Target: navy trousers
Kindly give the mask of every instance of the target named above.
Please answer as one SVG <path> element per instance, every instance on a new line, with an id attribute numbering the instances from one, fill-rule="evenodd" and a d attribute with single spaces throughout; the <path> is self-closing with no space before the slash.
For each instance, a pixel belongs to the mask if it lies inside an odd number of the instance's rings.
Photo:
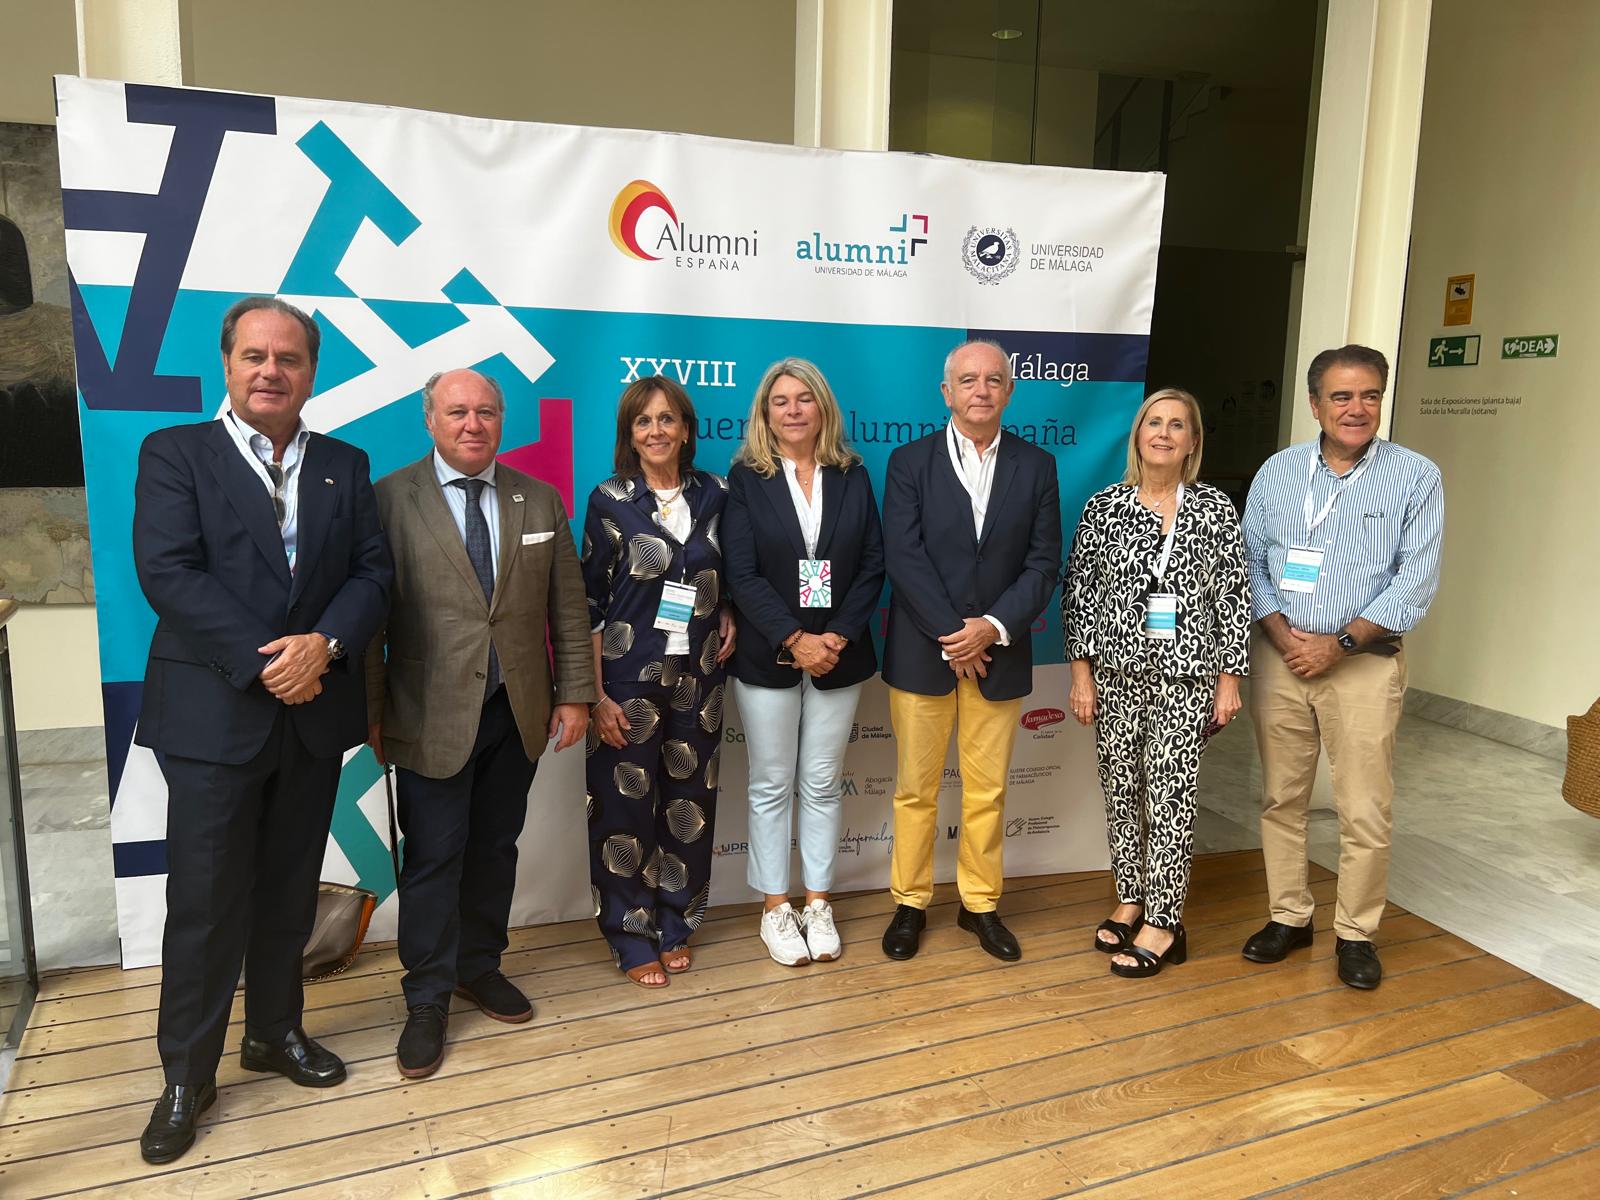
<path id="1" fill-rule="evenodd" d="M 660 681 L 606 684 L 606 693 L 622 707 L 631 731 L 623 749 L 610 748 L 591 732 L 587 770 L 591 871 L 597 922 L 624 971 L 656 960 L 661 951 L 682 948 L 703 920 L 708 901 L 726 673 L 720 667 L 708 675 L 695 674 L 689 657 L 669 656 L 663 660 Z"/>
<path id="2" fill-rule="evenodd" d="M 406 973 L 401 981 L 407 1007 L 432 1003 L 448 1010 L 452 990 L 498 968 L 507 943 L 507 928 L 516 875 L 517 841 L 526 818 L 527 796 L 537 765 L 528 759 L 503 685 L 485 701 L 474 746 L 463 769 L 448 778 L 434 779 L 397 767 L 397 808 L 403 834 L 398 933 L 398 952 Z"/>
<path id="3" fill-rule="evenodd" d="M 315 920 L 317 889 L 337 788 L 340 757 L 314 757 L 303 744 L 282 707 L 262 749 L 245 764 L 222 764 L 170 755 L 160 756 L 168 788 L 167 905 L 157 1042 L 167 1084 L 198 1085 L 215 1077 L 242 965 L 246 972 L 245 1027 L 252 1036 L 276 1041 L 302 1022 L 301 956 Z"/>

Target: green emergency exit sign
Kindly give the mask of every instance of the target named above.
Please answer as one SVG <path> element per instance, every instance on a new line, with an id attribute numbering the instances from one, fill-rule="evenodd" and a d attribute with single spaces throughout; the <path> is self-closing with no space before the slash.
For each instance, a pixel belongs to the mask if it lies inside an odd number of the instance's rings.
<path id="1" fill-rule="evenodd" d="M 1481 338 L 1477 334 L 1433 338 L 1429 341 L 1428 367 L 1447 367 L 1476 366 L 1479 360 Z"/>
<path id="2" fill-rule="evenodd" d="M 1558 335 L 1546 334 L 1503 338 L 1502 359 L 1548 358 L 1557 356 L 1558 344 Z"/>

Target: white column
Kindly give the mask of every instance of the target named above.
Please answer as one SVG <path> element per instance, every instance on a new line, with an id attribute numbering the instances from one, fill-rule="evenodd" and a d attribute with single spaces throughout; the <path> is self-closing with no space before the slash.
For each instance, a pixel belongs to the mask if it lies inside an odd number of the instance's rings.
<path id="1" fill-rule="evenodd" d="M 76 0 L 79 74 L 85 77 L 106 78 L 153 84 L 180 85 L 188 81 L 185 33 L 188 0 Z"/>
<path id="2" fill-rule="evenodd" d="M 888 145 L 892 0 L 796 0 L 795 145 L 847 149 L 885 150 Z"/>
<path id="3" fill-rule="evenodd" d="M 1320 350 L 1354 341 L 1375 347 L 1394 363 L 1398 353 L 1400 320 L 1411 219 L 1432 0 L 1340 0 L 1327 6 L 1306 259 L 1294 369 L 1284 388 L 1286 442 L 1309 440 L 1316 430 L 1305 398 L 1304 375 L 1312 357 Z M 1382 433 L 1388 430 L 1389 410 L 1386 405 Z"/>

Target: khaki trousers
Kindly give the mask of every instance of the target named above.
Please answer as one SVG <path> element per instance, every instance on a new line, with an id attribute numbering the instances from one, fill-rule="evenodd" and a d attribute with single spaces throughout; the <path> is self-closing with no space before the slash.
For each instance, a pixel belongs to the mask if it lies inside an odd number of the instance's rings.
<path id="1" fill-rule="evenodd" d="M 1363 653 L 1341 660 L 1324 676 L 1307 680 L 1294 675 L 1268 640 L 1258 636 L 1251 657 L 1251 710 L 1263 771 L 1262 842 L 1273 921 L 1301 928 L 1311 920 L 1314 904 L 1307 877 L 1307 816 L 1320 747 L 1326 747 L 1340 829 L 1340 851 L 1334 928 L 1337 936 L 1350 940 L 1372 940 L 1386 902 L 1391 833 L 1393 747 L 1406 684 L 1405 652 L 1389 657 Z"/>
<path id="2" fill-rule="evenodd" d="M 897 745 L 897 778 L 894 799 L 894 838 L 891 867 L 891 893 L 896 903 L 926 910 L 933 897 L 933 849 L 938 834 L 937 809 L 944 764 L 953 728 L 957 727 L 958 756 L 962 785 L 962 812 L 957 874 L 958 891 L 966 908 L 974 912 L 995 912 L 1003 889 L 1004 806 L 1008 770 L 1022 699 L 992 702 L 984 698 L 975 680 L 959 679 L 955 691 L 947 696 L 930 696 L 889 688 L 890 714 Z"/>

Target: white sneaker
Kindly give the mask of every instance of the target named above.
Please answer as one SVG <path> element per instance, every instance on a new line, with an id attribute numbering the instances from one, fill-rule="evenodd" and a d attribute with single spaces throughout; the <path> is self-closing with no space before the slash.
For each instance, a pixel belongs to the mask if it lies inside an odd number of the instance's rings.
<path id="1" fill-rule="evenodd" d="M 806 941 L 802 935 L 798 919 L 790 904 L 786 902 L 765 912 L 761 920 L 760 935 L 773 960 L 784 966 L 805 965 L 809 960 L 809 953 Z"/>
<path id="2" fill-rule="evenodd" d="M 835 926 L 831 905 L 825 900 L 819 898 L 812 901 L 803 909 L 799 917 L 799 926 L 805 937 L 811 959 L 817 962 L 833 961 L 841 956 L 842 945 Z"/>

